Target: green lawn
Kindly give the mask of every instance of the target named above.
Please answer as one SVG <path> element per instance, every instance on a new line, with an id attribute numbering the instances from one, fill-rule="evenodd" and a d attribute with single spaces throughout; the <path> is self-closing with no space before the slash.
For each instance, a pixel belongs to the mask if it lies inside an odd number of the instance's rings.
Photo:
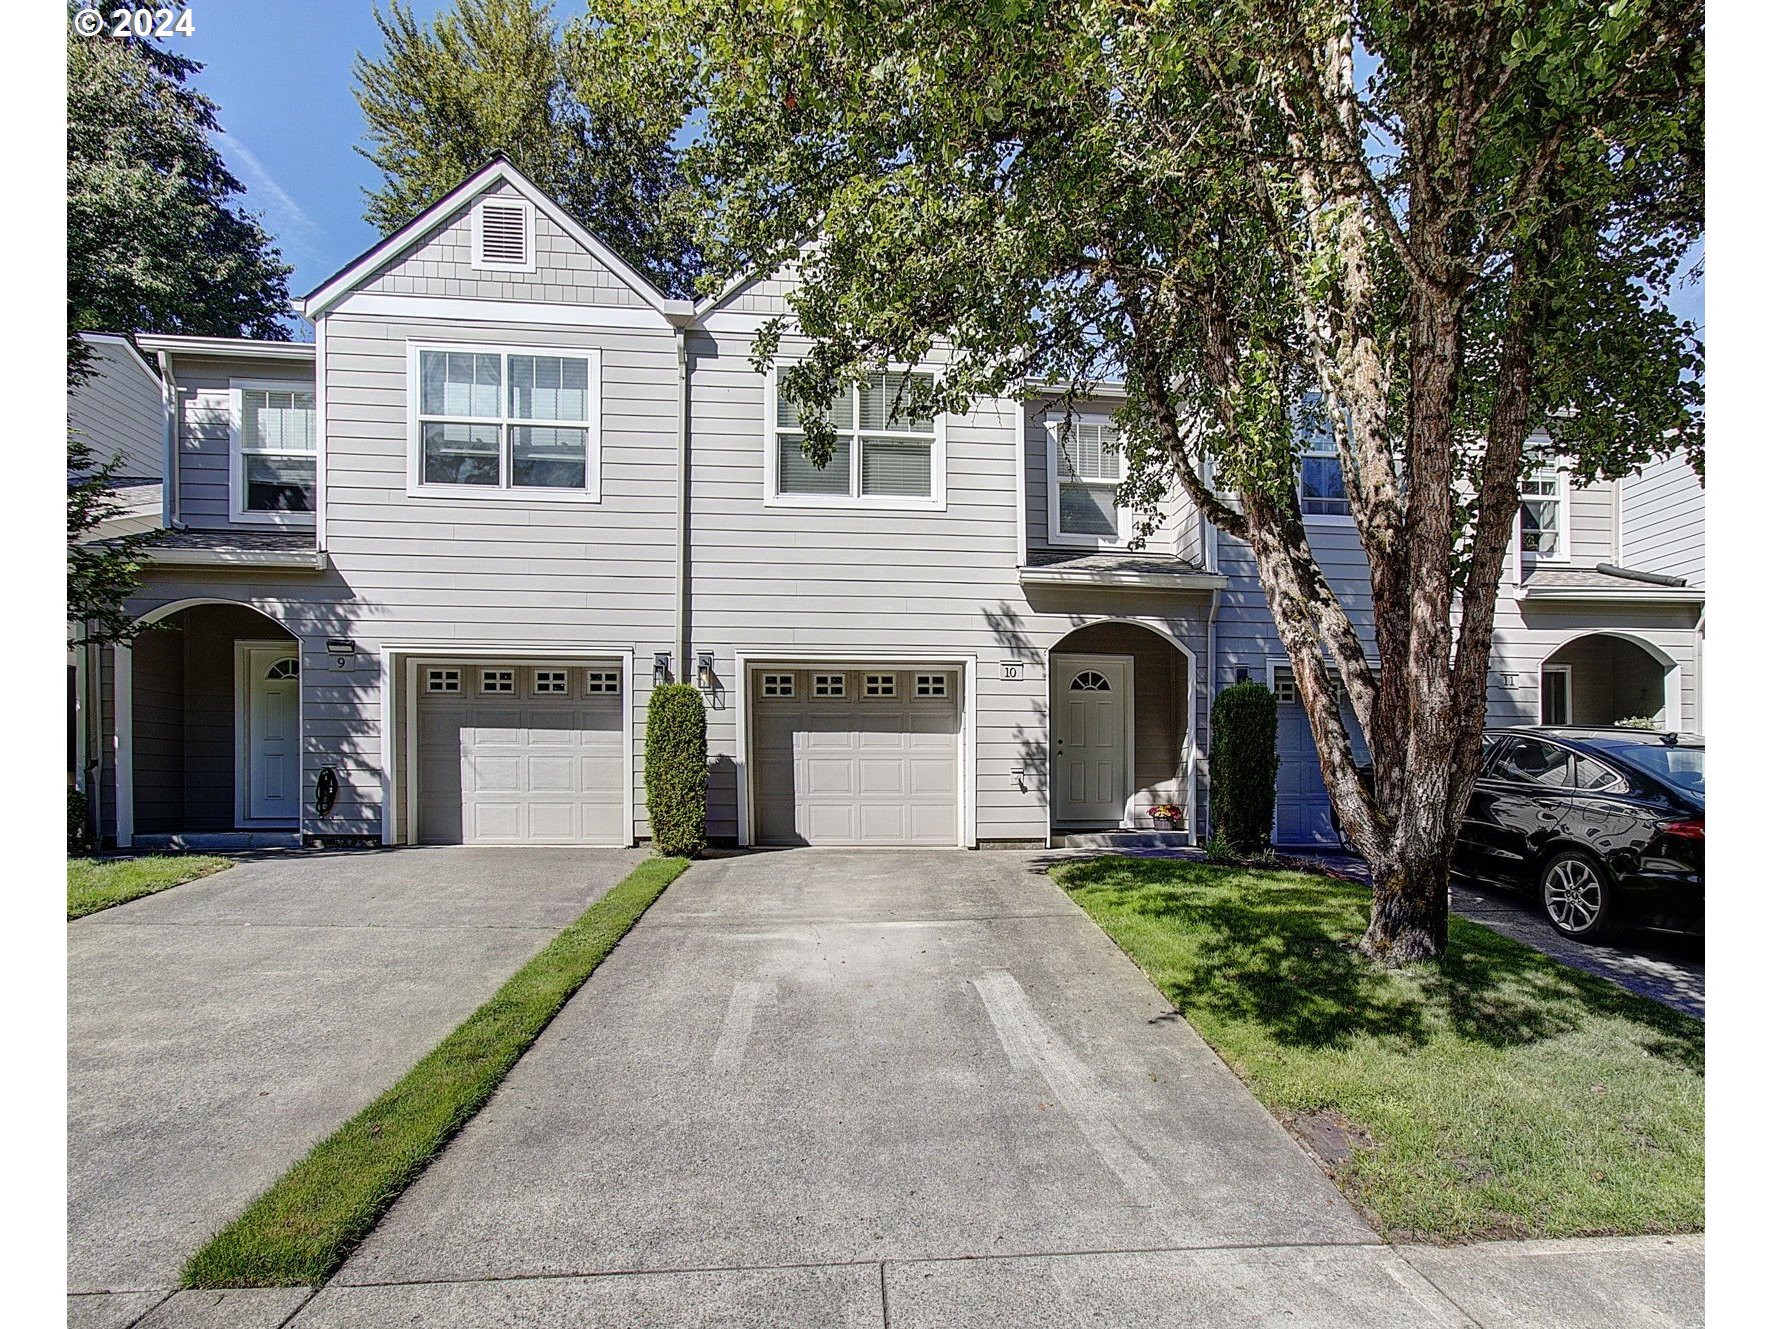
<path id="1" fill-rule="evenodd" d="M 1349 1149 L 1326 1148 L 1338 1184 L 1392 1238 L 1453 1240 L 1689 1231 L 1703 1227 L 1704 1033 L 1702 1023 L 1569 968 L 1477 925 L 1453 918 L 1448 953 L 1440 963 L 1391 972 L 1366 962 L 1354 949 L 1366 923 L 1370 894 L 1359 886 L 1316 875 L 1110 857 L 1056 867 L 1051 874 L 1144 971 L 1268 1107 L 1307 1138 L 1326 1129 Z"/>
<path id="2" fill-rule="evenodd" d="M 69 858 L 67 873 L 68 904 L 67 917 L 71 920 L 209 875 L 231 866 L 231 860 L 214 856 L 168 855 L 99 860 L 83 858 Z"/>
<path id="3" fill-rule="evenodd" d="M 668 884 L 688 866 L 687 859 L 659 858 L 642 863 L 529 961 L 395 1085 L 321 1143 L 192 1257 L 182 1276 L 186 1287 L 288 1286 L 320 1283 L 339 1267 L 374 1224 L 457 1131 L 476 1114 L 522 1054 Z"/>

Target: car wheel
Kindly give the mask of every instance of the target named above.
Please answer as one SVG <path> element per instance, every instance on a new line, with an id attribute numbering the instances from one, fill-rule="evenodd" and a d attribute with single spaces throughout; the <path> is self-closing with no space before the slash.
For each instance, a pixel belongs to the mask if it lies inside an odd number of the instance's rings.
<path id="1" fill-rule="evenodd" d="M 1569 938 L 1585 942 L 1599 941 L 1611 930 L 1614 892 L 1605 870 L 1586 854 L 1571 851 L 1556 854 L 1544 864 L 1540 876 L 1540 899 L 1547 917 L 1558 932 Z"/>

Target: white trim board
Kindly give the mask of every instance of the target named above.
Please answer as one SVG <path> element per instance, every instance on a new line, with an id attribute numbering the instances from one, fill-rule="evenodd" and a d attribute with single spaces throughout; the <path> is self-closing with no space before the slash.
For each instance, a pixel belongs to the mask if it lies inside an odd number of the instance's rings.
<path id="1" fill-rule="evenodd" d="M 336 314 L 378 318 L 398 317 L 453 322 L 507 323 L 546 327 L 594 327 L 669 332 L 671 324 L 662 322 L 649 311 L 626 306 L 597 306 L 555 302 L 515 301 L 475 298 L 363 292 L 351 294 L 330 307 L 326 316 Z"/>

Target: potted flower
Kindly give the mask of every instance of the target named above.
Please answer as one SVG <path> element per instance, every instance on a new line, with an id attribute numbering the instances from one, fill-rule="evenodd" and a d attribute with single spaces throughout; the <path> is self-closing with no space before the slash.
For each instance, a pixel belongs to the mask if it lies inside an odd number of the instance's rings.
<path id="1" fill-rule="evenodd" d="M 1163 803 L 1151 806 L 1148 813 L 1159 830 L 1175 830 L 1185 817 L 1184 809 L 1173 803 Z"/>

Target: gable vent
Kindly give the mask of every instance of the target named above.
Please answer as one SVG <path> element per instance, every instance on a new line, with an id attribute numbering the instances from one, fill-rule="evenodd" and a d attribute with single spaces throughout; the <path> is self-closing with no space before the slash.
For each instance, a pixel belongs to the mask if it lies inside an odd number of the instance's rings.
<path id="1" fill-rule="evenodd" d="M 527 268 L 531 266 L 531 233 L 532 213 L 526 201 L 487 201 L 477 208 L 475 233 L 476 241 L 475 266 L 507 268 Z"/>

